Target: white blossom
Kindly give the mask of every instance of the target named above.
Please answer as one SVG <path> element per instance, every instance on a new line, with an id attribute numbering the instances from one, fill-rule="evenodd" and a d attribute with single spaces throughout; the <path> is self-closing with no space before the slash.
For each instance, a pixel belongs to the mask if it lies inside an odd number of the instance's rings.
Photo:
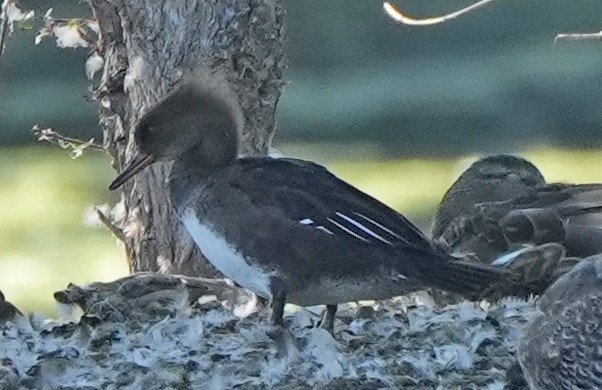
<path id="1" fill-rule="evenodd" d="M 78 25 L 74 24 L 67 24 L 65 25 L 55 25 L 52 30 L 56 39 L 57 46 L 61 48 L 74 48 L 83 47 L 85 48 L 89 46 L 89 43 L 83 38 L 80 30 Z"/>

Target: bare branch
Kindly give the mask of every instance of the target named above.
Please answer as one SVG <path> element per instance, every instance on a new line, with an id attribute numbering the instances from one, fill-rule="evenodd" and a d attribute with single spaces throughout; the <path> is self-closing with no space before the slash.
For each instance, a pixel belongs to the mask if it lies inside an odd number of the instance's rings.
<path id="1" fill-rule="evenodd" d="M 602 31 L 594 33 L 573 33 L 559 34 L 555 37 L 554 41 L 555 45 L 558 41 L 570 41 L 593 40 L 602 40 Z"/>
<path id="2" fill-rule="evenodd" d="M 437 17 L 429 17 L 421 19 L 415 19 L 404 14 L 390 2 L 384 2 L 383 7 L 386 13 L 395 21 L 402 24 L 414 26 L 428 26 L 442 23 L 473 11 L 485 5 L 494 1 L 495 0 L 481 0 L 476 3 L 451 13 Z"/>

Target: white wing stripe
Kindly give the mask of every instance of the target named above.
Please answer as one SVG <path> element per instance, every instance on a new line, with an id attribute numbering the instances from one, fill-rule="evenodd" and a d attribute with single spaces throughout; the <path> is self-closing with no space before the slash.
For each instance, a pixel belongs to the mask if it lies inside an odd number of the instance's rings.
<path id="1" fill-rule="evenodd" d="M 365 226 L 351 218 L 340 212 L 335 212 L 336 215 L 360 229 L 364 232 L 368 233 L 371 236 L 381 241 L 390 245 L 391 245 L 391 242 L 380 236 L 374 232 L 369 229 Z"/>
<path id="2" fill-rule="evenodd" d="M 367 217 L 360 213 L 354 212 L 354 214 L 355 214 L 379 228 L 397 238 L 405 241 L 403 238 L 396 233 L 377 222 Z"/>
<path id="3" fill-rule="evenodd" d="M 323 226 L 317 226 L 316 228 L 317 230 L 321 230 L 329 234 L 333 235 L 334 233 L 328 229 Z"/>
<path id="4" fill-rule="evenodd" d="M 363 241 L 368 242 L 368 240 L 352 231 L 329 217 L 328 216 L 327 220 L 342 230 L 351 235 Z"/>

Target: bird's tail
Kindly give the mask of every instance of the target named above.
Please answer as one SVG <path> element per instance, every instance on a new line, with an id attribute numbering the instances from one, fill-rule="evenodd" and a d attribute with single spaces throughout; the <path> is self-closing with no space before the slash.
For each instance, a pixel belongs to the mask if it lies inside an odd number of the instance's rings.
<path id="1" fill-rule="evenodd" d="M 429 264 L 429 270 L 423 270 L 426 279 L 432 287 L 450 292 L 458 293 L 466 298 L 473 300 L 498 297 L 510 294 L 520 282 L 520 275 L 512 271 L 507 269 L 486 264 L 463 261 L 451 257 L 437 262 L 436 269 L 430 267 L 434 264 Z"/>

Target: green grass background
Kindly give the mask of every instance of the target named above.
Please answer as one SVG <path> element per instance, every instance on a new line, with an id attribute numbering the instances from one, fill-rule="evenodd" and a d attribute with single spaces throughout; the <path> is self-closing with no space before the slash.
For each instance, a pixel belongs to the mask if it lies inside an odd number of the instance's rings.
<path id="1" fill-rule="evenodd" d="M 86 151 L 80 159 L 72 160 L 67 152 L 51 146 L 0 148 L 0 258 L 0 288 L 9 300 L 25 311 L 41 311 L 52 315 L 55 309 L 52 293 L 63 288 L 70 282 L 80 284 L 96 281 L 108 281 L 127 274 L 127 267 L 122 249 L 107 229 L 84 226 L 84 212 L 90 205 L 116 202 L 117 195 L 109 193 L 106 187 L 115 174 L 109 164 L 109 158 L 100 152 Z M 413 158 L 409 159 L 383 160 L 374 155 L 353 153 L 353 160 L 344 153 L 329 153 L 326 148 L 286 145 L 280 148 L 284 153 L 322 161 L 336 174 L 403 213 L 423 228 L 428 230 L 429 219 L 443 193 L 462 171 L 477 156 L 467 156 L 457 159 Z M 548 181 L 589 182 L 602 182 L 602 150 L 561 150 L 543 146 L 522 151 L 543 171 Z"/>

